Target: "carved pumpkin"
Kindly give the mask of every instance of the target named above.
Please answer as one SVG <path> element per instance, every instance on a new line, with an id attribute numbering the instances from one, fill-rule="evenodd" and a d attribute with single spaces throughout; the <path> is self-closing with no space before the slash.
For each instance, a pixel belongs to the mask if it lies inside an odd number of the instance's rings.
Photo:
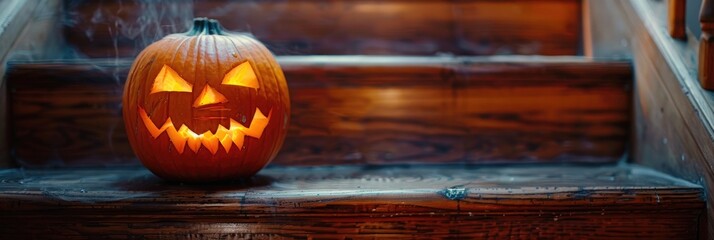
<path id="1" fill-rule="evenodd" d="M 186 181 L 215 181 L 247 177 L 255 174 L 275 156 L 282 144 L 286 133 L 290 109 L 288 91 L 283 72 L 268 49 L 249 35 L 224 32 L 217 21 L 202 18 L 194 20 L 194 27 L 187 33 L 169 35 L 145 48 L 134 61 L 127 79 L 123 99 L 123 115 L 130 143 L 135 153 L 145 166 L 158 176 L 171 180 Z"/>

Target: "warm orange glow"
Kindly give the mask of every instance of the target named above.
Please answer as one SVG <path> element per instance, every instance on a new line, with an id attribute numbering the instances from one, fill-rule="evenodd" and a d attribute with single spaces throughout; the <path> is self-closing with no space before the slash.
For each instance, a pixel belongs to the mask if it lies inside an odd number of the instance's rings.
<path id="1" fill-rule="evenodd" d="M 166 65 L 164 65 L 155 79 L 152 88 L 151 93 L 164 92 L 192 92 L 192 85 L 180 77 L 178 73 Z"/>
<path id="2" fill-rule="evenodd" d="M 196 100 L 193 105 L 193 107 L 198 107 L 211 104 L 228 102 L 227 98 L 219 92 L 212 88 L 208 85 L 206 85 L 206 86 L 202 91 L 199 96 Z"/>
<path id="3" fill-rule="evenodd" d="M 233 69 L 225 75 L 224 79 L 222 84 L 229 85 L 248 87 L 257 89 L 259 86 L 257 78 L 250 63 L 246 61 Z"/>
<path id="4" fill-rule="evenodd" d="M 183 153 L 186 144 L 193 152 L 197 152 L 202 145 L 214 155 L 218 150 L 220 144 L 226 152 L 230 151 L 231 145 L 235 145 L 239 150 L 243 148 L 244 139 L 246 135 L 257 139 L 261 138 L 263 132 L 269 121 L 272 110 L 267 117 L 257 108 L 249 128 L 247 128 L 233 119 L 230 119 L 230 125 L 228 129 L 221 125 L 219 125 L 215 133 L 208 131 L 201 134 L 197 134 L 185 125 L 183 125 L 177 130 L 169 117 L 160 129 L 153 123 L 144 109 L 139 106 L 139 114 L 147 129 L 154 138 L 158 138 L 163 132 L 166 132 L 170 140 L 179 153 Z"/>

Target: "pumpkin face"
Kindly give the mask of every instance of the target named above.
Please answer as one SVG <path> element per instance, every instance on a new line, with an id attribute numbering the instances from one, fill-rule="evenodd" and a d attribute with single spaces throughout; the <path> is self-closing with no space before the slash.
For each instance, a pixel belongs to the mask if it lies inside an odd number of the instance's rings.
<path id="1" fill-rule="evenodd" d="M 192 30 L 187 33 L 170 35 L 152 44 L 142 51 L 133 64 L 126 82 L 123 100 L 123 114 L 130 143 L 137 156 L 145 166 L 157 175 L 166 179 L 184 181 L 215 181 L 247 177 L 253 175 L 273 159 L 283 142 L 286 133 L 290 109 L 287 86 L 282 71 L 272 55 L 261 43 L 249 36 L 223 32 L 216 20 L 196 19 Z"/>

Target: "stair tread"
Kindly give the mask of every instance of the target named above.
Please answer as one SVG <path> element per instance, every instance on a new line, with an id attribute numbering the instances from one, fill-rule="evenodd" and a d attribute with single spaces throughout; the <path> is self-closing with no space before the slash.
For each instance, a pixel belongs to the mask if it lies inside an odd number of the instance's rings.
<path id="1" fill-rule="evenodd" d="M 505 166 L 441 165 L 395 165 L 390 166 L 268 167 L 251 179 L 232 183 L 192 185 L 164 182 L 142 168 L 34 170 L 11 169 L 0 171 L 0 209 L 5 217 L 0 218 L 0 223 L 8 226 L 1 235 L 27 231 L 42 235 L 44 231 L 62 236 L 102 234 L 139 235 L 192 233 L 227 234 L 226 223 L 241 224 L 253 234 L 288 234 L 280 236 L 355 236 L 359 234 L 414 234 L 420 231 L 425 234 L 451 234 L 453 229 L 472 237 L 506 227 L 532 234 L 545 231 L 545 236 L 559 236 L 571 228 L 579 229 L 572 236 L 588 236 L 599 231 L 619 230 L 606 233 L 601 237 L 628 236 L 634 232 L 642 236 L 669 237 L 695 236 L 698 220 L 704 209 L 703 193 L 700 186 L 643 167 L 632 165 L 608 166 L 582 165 L 560 166 L 515 165 Z M 357 227 L 361 232 L 352 232 Z"/>
<path id="2" fill-rule="evenodd" d="M 22 206 L 47 208 L 66 207 L 80 207 L 84 205 L 115 205 L 130 208 L 147 206 L 122 206 L 127 203 L 145 203 L 160 206 L 167 202 L 164 207 L 182 209 L 182 204 L 207 203 L 222 203 L 224 207 L 236 206 L 243 212 L 265 213 L 272 214 L 278 212 L 289 213 L 297 207 L 283 203 L 296 201 L 310 204 L 299 206 L 303 209 L 338 204 L 355 205 L 358 199 L 372 203 L 402 201 L 398 204 L 438 204 L 433 208 L 448 212 L 456 211 L 456 200 L 461 201 L 461 209 L 470 208 L 481 209 L 480 204 L 497 202 L 503 205 L 534 205 L 526 201 L 538 200 L 540 205 L 578 205 L 591 198 L 598 198 L 596 202 L 588 202 L 588 206 L 613 204 L 622 201 L 633 204 L 701 202 L 701 187 L 646 168 L 635 166 L 607 166 L 603 167 L 581 166 L 504 166 L 488 167 L 428 166 L 399 166 L 371 167 L 349 166 L 319 167 L 269 167 L 256 176 L 248 180 L 226 184 L 182 185 L 162 181 L 143 168 L 100 169 L 26 170 L 6 170 L 0 173 L 2 201 L 23 201 L 8 211 L 23 210 Z M 418 212 L 424 209 L 401 209 Z M 357 211 L 371 212 L 370 208 Z"/>

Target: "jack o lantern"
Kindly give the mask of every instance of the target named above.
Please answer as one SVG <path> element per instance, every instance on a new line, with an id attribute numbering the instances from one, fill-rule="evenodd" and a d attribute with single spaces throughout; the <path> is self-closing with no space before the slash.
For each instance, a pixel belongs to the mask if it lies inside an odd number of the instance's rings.
<path id="1" fill-rule="evenodd" d="M 287 85 L 282 71 L 269 50 L 249 35 L 223 31 L 217 21 L 204 18 L 196 18 L 192 29 L 186 33 L 169 35 L 145 48 L 133 63 L 126 82 L 123 98 L 123 115 L 130 143 L 137 156 L 148 169 L 162 178 L 180 181 L 216 181 L 248 177 L 256 173 L 275 157 L 284 140 L 289 119 L 290 106 Z"/>

